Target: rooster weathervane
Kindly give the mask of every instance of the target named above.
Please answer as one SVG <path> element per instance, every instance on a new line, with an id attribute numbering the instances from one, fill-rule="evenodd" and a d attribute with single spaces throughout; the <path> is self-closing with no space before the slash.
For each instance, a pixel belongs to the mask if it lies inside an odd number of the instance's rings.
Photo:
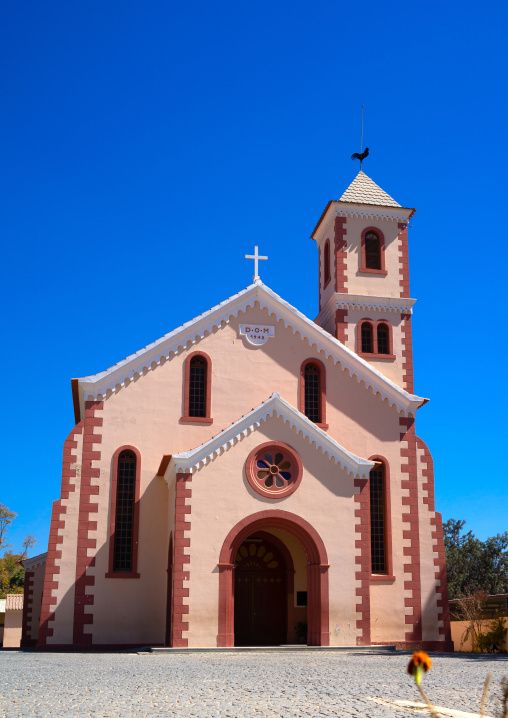
<path id="1" fill-rule="evenodd" d="M 369 154 L 369 149 L 367 146 L 363 152 L 363 110 L 364 106 L 362 104 L 362 110 L 361 133 L 361 148 L 360 153 L 356 152 L 351 155 L 351 159 L 353 160 L 357 159 L 360 160 L 360 171 L 362 171 L 362 165 L 363 161 Z"/>

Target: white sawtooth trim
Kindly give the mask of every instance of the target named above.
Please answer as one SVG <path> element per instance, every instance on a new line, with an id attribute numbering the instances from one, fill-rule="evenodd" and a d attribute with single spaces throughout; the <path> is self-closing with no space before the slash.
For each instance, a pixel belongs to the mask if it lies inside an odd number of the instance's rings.
<path id="1" fill-rule="evenodd" d="M 385 297 L 334 293 L 323 308 L 314 321 L 320 326 L 323 326 L 337 309 L 352 309 L 366 311 L 372 311 L 391 312 L 403 314 L 412 314 L 416 299 L 407 298 Z"/>
<path id="2" fill-rule="evenodd" d="M 47 552 L 39 555 L 29 558 L 22 559 L 21 562 L 25 571 L 29 571 L 34 570 L 37 566 L 42 565 L 46 562 L 47 558 Z"/>
<path id="3" fill-rule="evenodd" d="M 367 478 L 375 462 L 359 457 L 346 450 L 315 424 L 280 397 L 279 393 L 274 393 L 268 400 L 252 410 L 219 434 L 203 444 L 192 450 L 173 455 L 167 470 L 171 477 L 177 473 L 193 473 L 241 440 L 270 417 L 282 418 L 285 424 L 289 424 L 290 428 L 295 428 L 299 434 L 318 450 L 354 477 Z"/>
<path id="4" fill-rule="evenodd" d="M 312 321 L 258 280 L 245 289 L 127 358 L 102 373 L 79 379 L 79 386 L 83 391 L 83 400 L 101 400 L 108 397 L 116 389 L 126 386 L 130 381 L 163 363 L 172 355 L 194 343 L 242 312 L 257 305 L 262 309 L 267 309 L 269 315 L 284 323 L 285 327 L 298 334 L 320 353 L 337 364 L 351 376 L 404 415 L 413 414 L 427 399 L 408 393 L 335 338 Z"/>
<path id="5" fill-rule="evenodd" d="M 334 200 L 330 205 L 313 237 L 319 247 L 328 234 L 331 222 L 338 216 L 364 219 L 375 221 L 386 221 L 393 222 L 408 223 L 414 211 L 413 209 L 398 207 L 382 207 L 373 205 L 349 203 L 338 200 Z"/>

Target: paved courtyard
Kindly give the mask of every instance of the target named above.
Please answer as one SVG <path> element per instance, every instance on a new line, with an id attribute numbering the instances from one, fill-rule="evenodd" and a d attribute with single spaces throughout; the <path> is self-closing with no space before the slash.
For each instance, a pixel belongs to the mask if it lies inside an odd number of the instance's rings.
<path id="1" fill-rule="evenodd" d="M 406 717 L 428 712 L 398 705 L 392 701 L 420 701 L 414 684 L 405 671 L 410 654 L 396 653 L 389 655 L 338 653 L 262 653 L 162 655 L 142 654 L 58 654 L 0 651 L 0 716 L 8 718 L 52 717 L 57 718 L 77 717 L 116 718 L 171 716 L 178 718 L 212 718 L 220 716 L 229 718 L 343 716 Z M 494 675 L 487 715 L 496 717 L 499 706 L 499 680 L 508 674 L 508 657 L 434 656 L 434 665 L 425 678 L 425 687 L 435 705 L 467 712 L 478 712 L 484 679 L 489 672 Z"/>

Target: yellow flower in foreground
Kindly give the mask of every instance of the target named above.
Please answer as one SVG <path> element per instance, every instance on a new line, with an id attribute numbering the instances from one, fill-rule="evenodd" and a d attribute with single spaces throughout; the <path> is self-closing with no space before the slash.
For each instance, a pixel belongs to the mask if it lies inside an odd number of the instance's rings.
<path id="1" fill-rule="evenodd" d="M 408 674 L 414 676 L 417 687 L 420 686 L 421 676 L 430 669 L 432 662 L 427 653 L 423 651 L 419 651 L 414 653 L 407 667 Z"/>

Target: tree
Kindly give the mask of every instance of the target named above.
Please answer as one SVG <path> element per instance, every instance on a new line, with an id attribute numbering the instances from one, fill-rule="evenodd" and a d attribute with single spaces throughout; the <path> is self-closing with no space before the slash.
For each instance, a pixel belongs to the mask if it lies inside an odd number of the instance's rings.
<path id="1" fill-rule="evenodd" d="M 36 539 L 29 533 L 23 542 L 21 553 L 13 553 L 10 549 L 11 545 L 7 543 L 7 532 L 10 525 L 17 515 L 16 513 L 9 510 L 5 505 L 0 503 L 0 550 L 4 550 L 4 554 L 0 559 L 0 598 L 5 598 L 7 593 L 23 593 L 24 583 L 24 570 L 19 562 L 27 557 L 28 550 L 36 543 Z"/>
<path id="2" fill-rule="evenodd" d="M 11 547 L 7 543 L 7 532 L 10 525 L 14 519 L 18 515 L 14 512 L 11 512 L 4 504 L 0 503 L 0 550 Z"/>
<path id="3" fill-rule="evenodd" d="M 476 589 L 484 591 L 488 594 L 508 593 L 508 532 L 489 538 L 484 542 L 480 541 L 471 531 L 463 532 L 466 521 L 462 520 L 449 519 L 443 526 L 446 557 L 449 598 L 458 598 L 469 594 Z"/>

